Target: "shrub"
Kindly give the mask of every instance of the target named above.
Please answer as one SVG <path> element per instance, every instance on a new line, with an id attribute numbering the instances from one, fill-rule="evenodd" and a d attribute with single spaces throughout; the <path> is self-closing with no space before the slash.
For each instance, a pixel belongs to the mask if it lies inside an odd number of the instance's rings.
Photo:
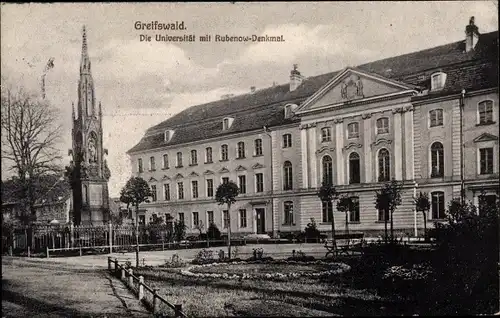
<path id="1" fill-rule="evenodd" d="M 213 253 L 213 251 L 212 250 L 202 249 L 204 250 L 200 250 L 193 260 L 192 263 L 195 264 L 203 264 L 210 263 L 214 262 Z"/>
<path id="2" fill-rule="evenodd" d="M 213 240 L 219 240 L 221 239 L 221 235 L 220 231 L 216 225 L 217 224 L 212 223 L 209 226 L 208 230 L 207 228 L 207 235 L 208 239 Z"/>
<path id="3" fill-rule="evenodd" d="M 307 224 L 305 230 L 304 229 L 305 238 L 310 239 L 320 239 L 321 234 L 319 230 L 318 231 L 316 223 L 314 219 L 315 218 L 311 218 L 311 222 Z"/>
<path id="4" fill-rule="evenodd" d="M 178 268 L 183 267 L 186 265 L 186 262 L 180 258 L 178 254 L 173 254 L 170 261 L 166 261 L 164 265 L 160 265 L 160 267 L 174 268 Z"/>

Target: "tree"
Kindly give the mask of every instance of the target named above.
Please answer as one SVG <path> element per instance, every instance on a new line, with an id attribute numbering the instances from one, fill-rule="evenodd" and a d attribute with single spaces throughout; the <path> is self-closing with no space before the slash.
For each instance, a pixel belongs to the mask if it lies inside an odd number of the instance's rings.
<path id="1" fill-rule="evenodd" d="M 136 256 L 136 267 L 139 267 L 139 241 L 138 237 L 139 233 L 138 224 L 138 219 L 139 205 L 144 202 L 149 202 L 149 198 L 152 194 L 151 190 L 147 182 L 143 179 L 139 177 L 131 177 L 126 184 L 122 189 L 120 193 L 120 201 L 126 204 L 128 209 L 130 205 L 134 207 L 136 212 L 135 216 Z"/>
<path id="2" fill-rule="evenodd" d="M 393 179 L 391 182 L 384 184 L 380 190 L 376 190 L 375 201 L 375 205 L 376 209 L 384 211 L 385 238 L 385 242 L 387 243 L 387 212 L 390 212 L 390 224 L 391 242 L 394 238 L 393 233 L 393 213 L 396 208 L 401 204 L 401 199 L 402 183 L 397 181 Z"/>
<path id="3" fill-rule="evenodd" d="M 185 236 L 186 232 L 186 226 L 183 220 L 177 220 L 175 221 L 174 222 L 174 232 L 173 230 L 174 240 L 177 242 L 179 242 L 183 240 Z"/>
<path id="4" fill-rule="evenodd" d="M 430 209 L 430 203 L 428 194 L 425 192 L 420 192 L 418 196 L 414 199 L 415 208 L 417 212 L 421 212 L 423 216 L 424 224 L 424 236 L 426 235 L 427 231 L 426 227 L 427 213 Z"/>
<path id="5" fill-rule="evenodd" d="M 58 120 L 57 110 L 45 101 L 27 93 L 22 88 L 14 92 L 2 83 L 1 102 L 2 159 L 11 165 L 7 168 L 16 174 L 23 194 L 21 205 L 23 212 L 32 217 L 36 215 L 35 204 L 44 194 L 36 191 L 37 183 L 43 175 L 62 171 L 56 162 L 61 159 L 60 152 L 57 146 L 60 139 L 61 126 L 57 124 Z"/>
<path id="6" fill-rule="evenodd" d="M 335 251 L 336 250 L 335 229 L 335 224 L 333 210 L 333 202 L 338 199 L 338 194 L 336 189 L 331 183 L 327 182 L 323 182 L 317 194 L 321 201 L 331 202 L 332 206 L 332 210 L 329 216 L 330 218 L 331 216 L 332 228 L 332 240 L 334 247 Z"/>
<path id="7" fill-rule="evenodd" d="M 236 202 L 236 198 L 239 193 L 239 188 L 237 184 L 232 181 L 228 181 L 230 182 L 220 184 L 217 189 L 215 198 L 219 205 L 227 204 L 228 215 L 227 219 L 228 225 L 228 253 L 230 259 L 231 257 L 231 216 L 230 209 L 232 204 Z"/>
<path id="8" fill-rule="evenodd" d="M 337 210 L 345 213 L 345 223 L 346 233 L 349 233 L 348 222 L 348 214 L 353 211 L 355 207 L 355 203 L 351 196 L 347 196 L 349 195 L 344 195 L 338 200 L 337 205 Z"/>

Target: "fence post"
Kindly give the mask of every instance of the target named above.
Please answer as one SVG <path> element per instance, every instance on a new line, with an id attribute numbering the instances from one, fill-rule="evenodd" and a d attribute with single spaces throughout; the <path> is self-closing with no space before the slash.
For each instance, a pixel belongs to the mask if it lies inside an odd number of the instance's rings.
<path id="1" fill-rule="evenodd" d="M 46 246 L 46 258 L 49 258 L 49 248 L 50 247 Z"/>
<path id="2" fill-rule="evenodd" d="M 12 256 L 13 256 L 13 248 L 11 244 L 9 247 L 9 255 Z"/>
<path id="3" fill-rule="evenodd" d="M 70 221 L 70 247 L 73 247 L 74 245 L 74 226 L 73 221 Z"/>
<path id="4" fill-rule="evenodd" d="M 28 246 L 27 249 L 27 257 L 30 258 L 30 246 Z"/>
<path id="5" fill-rule="evenodd" d="M 128 270 L 129 276 L 129 285 L 132 289 L 133 285 L 133 271 L 131 268 Z"/>
<path id="6" fill-rule="evenodd" d="M 82 255 L 82 247 L 80 245 L 79 251 L 81 257 Z"/>
<path id="7" fill-rule="evenodd" d="M 116 257 L 114 260 L 114 271 L 115 277 L 117 272 L 118 266 L 118 261 Z"/>
<path id="8" fill-rule="evenodd" d="M 157 312 L 157 297 L 158 289 L 154 288 L 153 291 L 153 314 L 154 316 Z"/>
<path id="9" fill-rule="evenodd" d="M 111 257 L 108 257 L 108 271 L 111 271 Z"/>
<path id="10" fill-rule="evenodd" d="M 125 280 L 126 277 L 125 270 L 122 266 L 121 271 L 121 280 Z"/>
<path id="11" fill-rule="evenodd" d="M 144 297 L 144 288 L 143 286 L 144 282 L 144 278 L 141 274 L 141 276 L 139 276 L 139 289 L 138 298 L 140 302 Z"/>
<path id="12" fill-rule="evenodd" d="M 112 230 L 112 224 L 110 220 L 109 222 L 109 251 L 111 255 L 112 251 L 113 241 Z"/>
<path id="13" fill-rule="evenodd" d="M 183 304 L 176 304 L 175 306 L 174 304 L 175 316 L 176 317 L 181 317 L 182 305 Z"/>

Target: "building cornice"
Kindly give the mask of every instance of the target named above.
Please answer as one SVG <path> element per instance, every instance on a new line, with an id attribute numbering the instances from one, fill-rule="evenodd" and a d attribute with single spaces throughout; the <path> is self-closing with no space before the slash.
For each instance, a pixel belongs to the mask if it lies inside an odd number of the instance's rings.
<path id="1" fill-rule="evenodd" d="M 420 100 L 411 101 L 414 106 L 418 106 L 446 101 L 457 99 L 461 98 L 462 95 L 461 92 L 455 92 L 453 93 L 448 94 L 450 95 L 432 97 L 431 95 L 427 95 L 430 97 Z M 493 93 L 498 93 L 498 87 L 493 87 L 495 88 L 490 88 L 471 91 L 466 91 L 465 94 L 465 98 L 470 97 L 486 94 Z"/>

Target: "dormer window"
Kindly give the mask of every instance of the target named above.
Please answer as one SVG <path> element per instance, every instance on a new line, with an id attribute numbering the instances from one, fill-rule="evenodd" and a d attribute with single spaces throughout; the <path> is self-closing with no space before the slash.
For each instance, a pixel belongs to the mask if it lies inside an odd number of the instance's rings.
<path id="1" fill-rule="evenodd" d="M 224 131 L 229 129 L 231 126 L 234 120 L 234 118 L 228 117 L 227 117 L 223 119 L 223 129 Z"/>
<path id="2" fill-rule="evenodd" d="M 294 113 L 294 111 L 297 107 L 297 105 L 293 104 L 286 104 L 284 108 L 284 118 L 287 119 L 293 117 Z"/>
<path id="3" fill-rule="evenodd" d="M 431 90 L 433 91 L 443 89 L 443 88 L 445 85 L 447 75 L 446 74 L 442 72 L 440 72 L 433 74 L 431 77 Z"/>
<path id="4" fill-rule="evenodd" d="M 174 132 L 173 130 L 166 130 L 164 133 L 164 142 L 168 142 L 172 139 Z"/>

